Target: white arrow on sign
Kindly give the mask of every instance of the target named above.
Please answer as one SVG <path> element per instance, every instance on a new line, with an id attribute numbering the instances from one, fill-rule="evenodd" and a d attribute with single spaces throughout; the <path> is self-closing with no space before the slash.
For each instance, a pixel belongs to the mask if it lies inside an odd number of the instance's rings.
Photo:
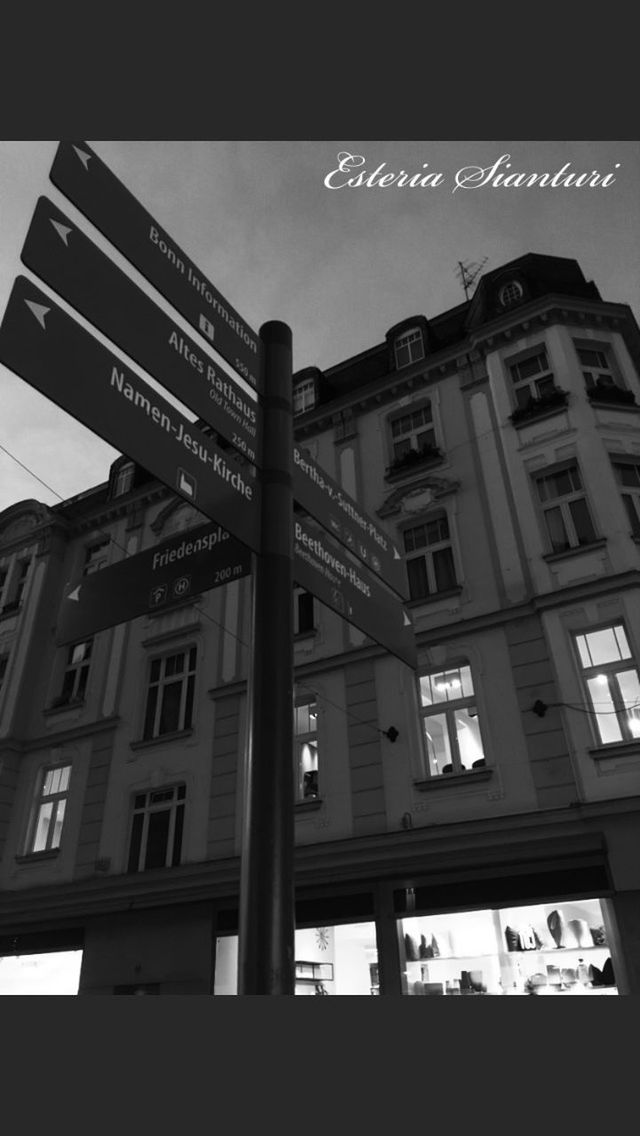
<path id="1" fill-rule="evenodd" d="M 92 155 L 86 152 L 75 146 L 73 148 L 83 165 L 85 169 L 88 169 L 88 163 Z"/>
<path id="2" fill-rule="evenodd" d="M 68 246 L 67 236 L 72 232 L 71 228 L 60 223 L 51 218 L 50 219 L 51 223 L 67 248 Z"/>
<path id="3" fill-rule="evenodd" d="M 46 331 L 45 317 L 51 309 L 45 306 L 32 301 L 25 300 L 26 304 L 40 324 Z"/>
<path id="4" fill-rule="evenodd" d="M 79 601 L 81 589 L 82 585 L 79 585 L 66 597 L 68 600 Z"/>

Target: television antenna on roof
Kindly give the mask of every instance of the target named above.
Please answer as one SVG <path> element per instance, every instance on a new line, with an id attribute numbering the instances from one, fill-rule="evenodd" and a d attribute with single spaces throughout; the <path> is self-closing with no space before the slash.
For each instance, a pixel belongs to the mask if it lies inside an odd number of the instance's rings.
<path id="1" fill-rule="evenodd" d="M 465 291 L 465 299 L 468 301 L 470 297 L 470 291 L 481 272 L 489 257 L 484 257 L 481 262 L 465 263 L 459 261 L 457 275 Z"/>

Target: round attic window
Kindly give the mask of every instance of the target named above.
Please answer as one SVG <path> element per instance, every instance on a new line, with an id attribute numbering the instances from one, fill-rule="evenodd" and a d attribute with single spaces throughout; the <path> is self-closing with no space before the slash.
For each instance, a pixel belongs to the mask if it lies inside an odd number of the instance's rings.
<path id="1" fill-rule="evenodd" d="M 504 307 L 508 307 L 513 305 L 519 301 L 523 295 L 523 289 L 520 283 L 516 280 L 512 280 L 501 287 L 499 294 L 499 302 Z"/>

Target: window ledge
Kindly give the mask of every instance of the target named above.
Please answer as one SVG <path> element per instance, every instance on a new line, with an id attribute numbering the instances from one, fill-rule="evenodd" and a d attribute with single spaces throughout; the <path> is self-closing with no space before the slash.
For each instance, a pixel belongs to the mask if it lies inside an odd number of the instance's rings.
<path id="1" fill-rule="evenodd" d="M 314 798 L 307 800 L 300 800 L 295 803 L 295 814 L 315 811 L 320 809 L 323 804 L 323 798 Z"/>
<path id="2" fill-rule="evenodd" d="M 413 788 L 421 792 L 435 790 L 450 785 L 457 786 L 474 782 L 485 782 L 492 778 L 494 770 L 490 768 L 480 768 L 461 773 L 450 773 L 431 776 L 423 780 L 413 781 Z"/>
<path id="3" fill-rule="evenodd" d="M 442 452 L 438 452 L 430 455 L 422 460 L 417 460 L 402 467 L 394 470 L 390 466 L 383 477 L 385 481 L 392 484 L 412 477 L 425 471 L 440 465 L 446 460 L 446 454 Z"/>
<path id="4" fill-rule="evenodd" d="M 85 707 L 85 698 L 79 699 L 72 699 L 63 703 L 57 704 L 53 704 L 43 709 L 43 715 L 46 717 L 52 716 L 70 710 L 76 710 Z"/>
<path id="5" fill-rule="evenodd" d="M 551 563 L 565 559 L 574 557 L 583 553 L 588 552 L 602 548 L 607 545 L 607 538 L 601 538 L 589 544 L 582 545 L 559 552 L 546 554 L 542 557 L 547 563 Z"/>
<path id="6" fill-rule="evenodd" d="M 424 597 L 404 601 L 406 607 L 413 608 L 434 603 L 440 600 L 449 598 L 460 595 L 463 591 L 463 585 L 457 585 L 456 587 L 429 595 Z"/>
<path id="7" fill-rule="evenodd" d="M 59 848 L 47 850 L 16 855 L 15 862 L 20 865 L 34 863 L 56 859 L 59 854 Z"/>
<path id="8" fill-rule="evenodd" d="M 640 406 L 636 403 L 621 402 L 614 399 L 609 400 L 604 398 L 589 398 L 590 405 L 595 408 L 601 408 L 609 410 L 619 410 L 625 412 L 640 413 Z"/>
<path id="9" fill-rule="evenodd" d="M 143 739 L 129 743 L 130 750 L 139 750 L 173 742 L 180 739 L 191 737 L 193 734 L 193 728 L 164 734 L 148 739 Z"/>
<path id="10" fill-rule="evenodd" d="M 612 758 L 617 758 L 625 756 L 640 756 L 640 738 L 630 742 L 615 742 L 600 746 L 591 748 L 588 751 L 594 760 L 600 760 Z"/>
<path id="11" fill-rule="evenodd" d="M 318 630 L 315 626 L 314 628 L 294 634 L 293 638 L 295 643 L 303 641 L 307 639 L 312 639 L 318 636 Z"/>

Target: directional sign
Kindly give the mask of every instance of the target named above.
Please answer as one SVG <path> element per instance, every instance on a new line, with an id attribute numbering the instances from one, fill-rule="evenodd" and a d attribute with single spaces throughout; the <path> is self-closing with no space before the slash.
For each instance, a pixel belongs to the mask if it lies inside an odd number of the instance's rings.
<path id="1" fill-rule="evenodd" d="M 219 352 L 250 384 L 258 386 L 259 338 L 211 283 L 85 142 L 62 141 L 57 151 L 50 176 L 53 183 L 101 232 Z"/>
<path id="2" fill-rule="evenodd" d="M 293 482 L 294 497 L 298 504 L 384 581 L 390 587 L 404 598 L 408 595 L 403 559 L 387 533 L 362 511 L 358 503 L 314 461 L 309 454 L 298 445 L 294 445 Z"/>
<path id="3" fill-rule="evenodd" d="M 102 630 L 147 614 L 161 613 L 167 606 L 187 597 L 192 597 L 246 576 L 251 571 L 251 553 L 219 525 L 211 524 L 192 529 L 109 567 L 80 578 L 71 585 L 62 603 L 56 635 L 58 645 L 83 640 Z"/>
<path id="4" fill-rule="evenodd" d="M 260 486 L 248 464 L 242 466 L 115 357 L 25 277 L 16 278 L 0 330 L 0 361 L 102 438 L 141 465 L 212 520 L 216 520 L 255 552 L 260 550 Z"/>
<path id="5" fill-rule="evenodd" d="M 185 404 L 252 461 L 260 463 L 259 404 L 187 335 L 59 210 L 44 196 L 38 202 L 22 253 L 23 262 Z"/>
<path id="6" fill-rule="evenodd" d="M 401 602 L 376 581 L 372 575 L 343 554 L 341 547 L 330 537 L 294 517 L 294 560 L 293 573 L 297 584 L 314 595 L 325 604 L 414 669 L 417 665 L 416 644 L 411 622 Z"/>

